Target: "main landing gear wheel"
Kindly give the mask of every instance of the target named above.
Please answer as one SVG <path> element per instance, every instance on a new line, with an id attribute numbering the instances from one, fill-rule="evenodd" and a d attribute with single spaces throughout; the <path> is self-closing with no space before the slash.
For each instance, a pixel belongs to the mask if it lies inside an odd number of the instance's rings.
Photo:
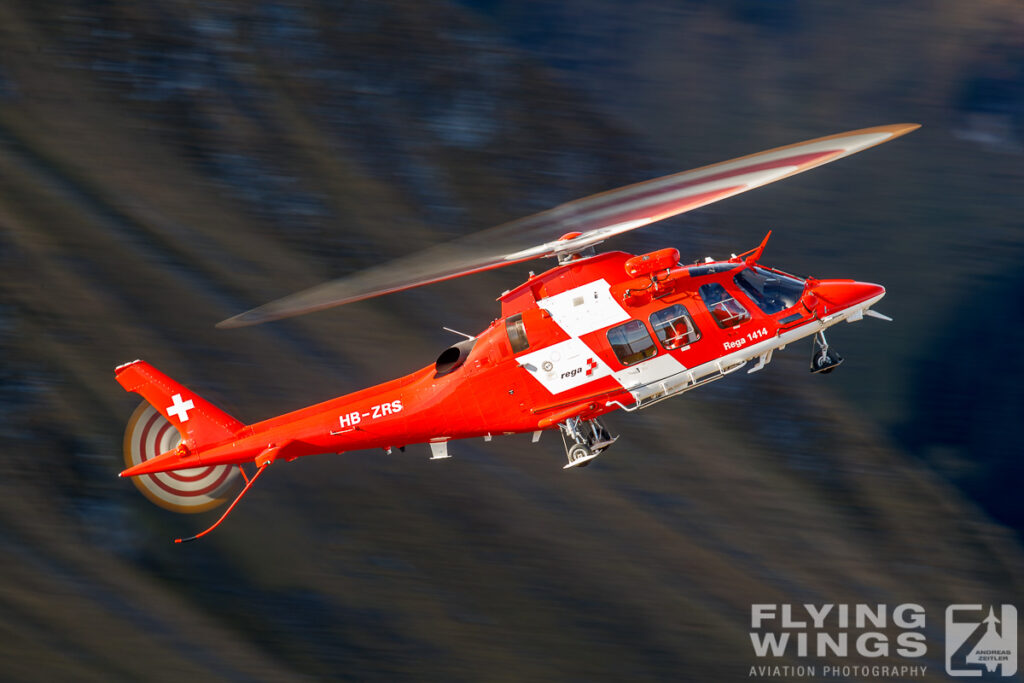
<path id="1" fill-rule="evenodd" d="M 834 349 L 830 347 L 823 333 L 819 331 L 814 337 L 812 347 L 812 354 L 810 371 L 813 373 L 823 374 L 827 374 L 831 372 L 843 362 L 843 358 Z"/>
<path id="2" fill-rule="evenodd" d="M 228 498 L 238 470 L 229 464 L 194 468 L 176 471 L 142 475 L 131 478 L 133 482 L 146 497 L 159 506 L 180 513 L 197 513 L 209 510 L 225 502 Z M 143 402 L 134 412 L 128 424 L 124 438 L 124 461 L 129 468 L 167 451 L 175 449 L 180 442 L 181 436 L 177 429 L 148 403 Z"/>
<path id="3" fill-rule="evenodd" d="M 575 444 L 568 449 L 568 457 L 569 463 L 564 467 L 567 468 L 572 466 L 585 467 L 589 465 L 590 460 L 595 458 L 600 454 L 590 451 L 585 444 Z"/>
<path id="4" fill-rule="evenodd" d="M 606 428 L 595 419 L 591 420 L 582 420 L 578 418 L 570 418 L 559 425 L 561 430 L 567 454 L 568 462 L 562 469 L 567 469 L 571 467 L 585 467 L 612 444 L 617 440 L 618 436 L 612 437 Z M 572 445 L 567 441 L 566 437 L 572 440 Z"/>

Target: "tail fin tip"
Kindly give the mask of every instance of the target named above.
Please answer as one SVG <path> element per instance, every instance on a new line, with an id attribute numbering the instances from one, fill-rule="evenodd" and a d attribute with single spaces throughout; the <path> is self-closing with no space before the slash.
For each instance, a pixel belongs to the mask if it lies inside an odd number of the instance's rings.
<path id="1" fill-rule="evenodd" d="M 126 391 L 139 394 L 171 423 L 178 430 L 189 447 L 208 445 L 234 437 L 245 425 L 186 387 L 161 372 L 145 361 L 136 360 L 115 367 L 115 378 Z"/>

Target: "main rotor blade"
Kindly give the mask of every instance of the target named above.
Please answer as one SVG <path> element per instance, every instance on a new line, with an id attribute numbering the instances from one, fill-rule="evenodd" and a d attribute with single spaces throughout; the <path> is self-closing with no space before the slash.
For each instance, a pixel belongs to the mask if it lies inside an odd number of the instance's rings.
<path id="1" fill-rule="evenodd" d="M 894 124 L 846 132 L 777 148 L 684 172 L 665 176 L 579 199 L 531 216 L 517 220 L 299 292 L 222 321 L 217 327 L 228 328 L 256 324 L 306 313 L 542 257 L 575 252 L 611 237 L 706 205 L 788 177 L 899 137 L 919 128 L 919 124 Z M 562 240 L 558 236 L 569 233 L 580 233 Z"/>

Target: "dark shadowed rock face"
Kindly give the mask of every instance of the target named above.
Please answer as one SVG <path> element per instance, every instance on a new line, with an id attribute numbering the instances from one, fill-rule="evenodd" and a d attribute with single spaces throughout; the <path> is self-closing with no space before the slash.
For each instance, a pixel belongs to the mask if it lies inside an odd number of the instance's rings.
<path id="1" fill-rule="evenodd" d="M 1024 478 L 1024 446 L 1016 436 L 1017 425 L 1024 412 L 1024 389 L 1019 380 L 1024 373 L 1024 362 L 1020 350 L 1024 344 L 1024 284 L 1015 270 L 1011 275 L 993 278 L 992 282 L 973 288 L 962 302 L 949 308 L 946 330 L 928 350 L 917 373 L 916 416 L 899 434 L 913 451 L 955 483 L 996 519 L 1024 533 L 1024 509 L 1020 504 L 1020 483 Z"/>

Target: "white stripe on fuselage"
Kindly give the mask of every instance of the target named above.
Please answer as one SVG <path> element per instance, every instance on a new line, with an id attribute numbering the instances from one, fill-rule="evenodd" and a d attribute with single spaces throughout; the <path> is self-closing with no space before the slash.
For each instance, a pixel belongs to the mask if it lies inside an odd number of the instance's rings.
<path id="1" fill-rule="evenodd" d="M 603 362 L 594 350 L 581 340 L 581 336 L 631 319 L 631 315 L 611 296 L 609 284 L 603 278 L 537 301 L 538 306 L 551 314 L 553 320 L 569 335 L 570 339 L 521 356 L 516 360 L 553 395 L 579 387 L 612 374 L 622 387 L 628 388 L 656 381 L 685 370 L 684 366 L 666 353 L 616 372 Z"/>
<path id="2" fill-rule="evenodd" d="M 603 278 L 543 299 L 538 300 L 538 306 L 548 311 L 556 323 L 571 337 L 577 337 L 630 319 L 629 315 L 617 301 L 610 295 L 610 286 Z"/>
<path id="3" fill-rule="evenodd" d="M 629 389 L 653 383 L 686 370 L 685 366 L 679 362 L 668 353 L 664 353 L 643 362 L 628 367 L 614 373 L 615 378 L 624 388 Z"/>
<path id="4" fill-rule="evenodd" d="M 516 360 L 552 394 L 557 394 L 611 375 L 613 371 L 581 340 L 575 337 L 521 356 Z"/>

